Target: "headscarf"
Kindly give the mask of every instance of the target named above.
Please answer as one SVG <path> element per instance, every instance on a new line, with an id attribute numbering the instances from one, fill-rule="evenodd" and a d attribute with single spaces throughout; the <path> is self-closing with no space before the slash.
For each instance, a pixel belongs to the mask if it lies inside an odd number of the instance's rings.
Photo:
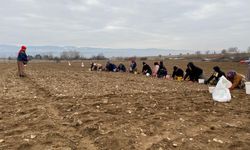
<path id="1" fill-rule="evenodd" d="M 236 71 L 232 70 L 230 70 L 227 74 L 227 78 L 229 79 L 233 79 L 235 76 L 236 75 Z"/>
<path id="2" fill-rule="evenodd" d="M 214 71 L 219 72 L 220 72 L 220 68 L 218 66 L 214 66 L 216 67 L 213 67 Z"/>
<path id="3" fill-rule="evenodd" d="M 163 65 L 163 61 L 160 61 L 160 67 L 161 67 L 165 66 Z"/>
<path id="4" fill-rule="evenodd" d="M 188 68 L 194 69 L 195 67 L 196 66 L 192 63 L 194 62 L 189 62 L 187 65 Z"/>
<path id="5" fill-rule="evenodd" d="M 27 47 L 23 45 L 22 47 L 21 45 L 21 47 L 18 54 L 22 53 L 20 52 L 25 52 L 27 48 Z"/>

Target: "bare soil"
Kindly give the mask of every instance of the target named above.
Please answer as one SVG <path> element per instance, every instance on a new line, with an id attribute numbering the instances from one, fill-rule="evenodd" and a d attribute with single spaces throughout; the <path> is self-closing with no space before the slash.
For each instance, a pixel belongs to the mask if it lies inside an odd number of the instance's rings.
<path id="1" fill-rule="evenodd" d="M 213 149 L 250 149 L 250 96 L 245 94 L 245 90 L 235 90 L 231 93 L 233 98 L 230 103 L 221 103 L 213 102 L 211 94 L 208 91 L 208 86 L 196 83 L 171 81 L 172 80 L 150 78 L 145 76 L 126 73 L 92 72 L 88 71 L 89 62 L 85 62 L 85 68 L 81 68 L 81 62 L 72 62 L 72 66 L 68 66 L 66 62 L 59 63 L 51 62 L 30 62 L 26 68 L 27 78 L 21 78 L 17 76 L 17 65 L 13 62 L 1 62 L 0 67 L 0 149 L 5 150 L 11 149 L 26 150 L 44 150 L 48 149 L 59 150 L 76 150 L 74 149 L 104 150 L 108 149 L 115 150 L 135 150 L 196 149 L 208 150 Z M 194 62 L 199 66 L 204 69 L 206 75 L 209 75 L 214 65 L 219 65 L 224 70 L 235 69 L 244 75 L 246 66 L 236 63 Z M 183 61 L 170 61 L 165 63 L 170 72 L 174 63 L 184 68 L 187 62 Z M 153 60 L 148 63 L 152 66 Z"/>

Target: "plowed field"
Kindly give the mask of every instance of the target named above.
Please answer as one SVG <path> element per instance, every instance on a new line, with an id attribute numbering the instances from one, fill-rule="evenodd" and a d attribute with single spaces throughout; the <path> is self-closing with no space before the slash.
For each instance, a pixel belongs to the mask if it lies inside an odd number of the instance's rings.
<path id="1" fill-rule="evenodd" d="M 115 150 L 142 150 L 147 149 L 152 150 L 181 149 L 185 150 L 190 149 L 241 149 L 250 150 L 250 96 L 246 95 L 244 90 L 235 90 L 231 93 L 233 98 L 230 103 L 219 103 L 213 102 L 211 94 L 208 91 L 208 86 L 196 83 L 171 81 L 172 80 L 150 78 L 145 76 L 126 73 L 92 72 L 88 71 L 89 62 L 85 62 L 85 68 L 81 68 L 81 62 L 72 62 L 72 66 L 68 66 L 66 62 L 59 63 L 51 62 L 30 62 L 26 68 L 27 78 L 19 78 L 17 75 L 17 66 L 15 62 L 1 62 L 0 67 L 0 149 L 7 150 L 9 149 L 30 150 L 76 150 L 74 149 L 104 150 L 108 149 Z M 197 62 L 196 64 L 204 69 L 206 75 L 209 75 L 214 65 L 219 65 L 225 71 L 233 68 L 244 75 L 246 66 L 235 63 L 221 63 Z M 172 61 L 164 63 L 171 72 L 174 63 L 184 68 L 187 62 L 183 61 Z M 153 62 L 150 62 L 151 67 Z"/>

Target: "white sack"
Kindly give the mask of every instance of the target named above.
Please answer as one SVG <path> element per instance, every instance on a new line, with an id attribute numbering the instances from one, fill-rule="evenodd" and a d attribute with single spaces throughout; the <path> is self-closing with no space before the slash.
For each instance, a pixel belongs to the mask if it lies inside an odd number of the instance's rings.
<path id="1" fill-rule="evenodd" d="M 218 82 L 214 90 L 213 91 L 212 96 L 214 101 L 223 102 L 227 102 L 231 100 L 231 96 L 229 88 L 232 86 L 232 83 L 223 76 L 222 76 Z"/>

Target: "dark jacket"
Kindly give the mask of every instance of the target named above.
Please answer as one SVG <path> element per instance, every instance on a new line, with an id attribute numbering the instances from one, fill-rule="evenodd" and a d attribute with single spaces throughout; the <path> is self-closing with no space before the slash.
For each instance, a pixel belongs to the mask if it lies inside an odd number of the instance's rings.
<path id="1" fill-rule="evenodd" d="M 17 59 L 17 61 L 24 61 L 22 62 L 27 63 L 28 62 L 28 58 L 25 52 L 23 51 L 19 53 Z"/>
<path id="2" fill-rule="evenodd" d="M 135 70 L 137 66 L 136 62 L 134 61 L 132 61 L 131 65 L 130 63 L 130 68 L 133 70 Z"/>
<path id="3" fill-rule="evenodd" d="M 124 64 L 120 63 L 122 64 L 119 64 L 118 68 L 117 66 L 117 71 L 120 72 L 126 72 L 126 68 Z"/>
<path id="4" fill-rule="evenodd" d="M 152 70 L 150 66 L 148 64 L 144 64 L 142 69 L 142 73 L 145 74 L 149 73 L 151 75 L 152 74 Z"/>
<path id="5" fill-rule="evenodd" d="M 212 68 L 214 69 L 214 72 L 210 77 L 205 83 L 207 84 L 211 82 L 209 81 L 212 81 L 214 78 L 215 82 L 214 82 L 216 85 L 219 80 L 221 76 L 225 76 L 226 77 L 225 73 L 221 71 L 219 67 L 215 66 L 217 67 Z"/>
<path id="6" fill-rule="evenodd" d="M 180 68 L 178 68 L 174 70 L 172 76 L 172 78 L 179 77 L 183 77 L 184 75 L 184 71 Z"/>
<path id="7" fill-rule="evenodd" d="M 106 68 L 106 70 L 111 72 L 115 72 L 117 67 L 116 66 L 115 64 L 111 63 L 107 63 Z"/>
<path id="8" fill-rule="evenodd" d="M 193 81 L 198 81 L 198 80 L 202 75 L 203 74 L 203 70 L 200 68 L 196 66 L 192 63 L 190 63 L 186 66 L 188 67 L 186 71 L 186 76 L 185 74 L 184 81 L 188 76 L 189 78 L 189 80 L 195 82 Z"/>
<path id="9" fill-rule="evenodd" d="M 191 71 L 188 67 L 185 72 L 184 80 L 186 80 L 188 77 L 190 81 L 190 77 Z"/>
<path id="10" fill-rule="evenodd" d="M 163 77 L 167 75 L 167 70 L 165 66 L 164 67 L 163 62 L 160 62 L 159 69 L 157 73 L 157 74 L 159 78 Z"/>

